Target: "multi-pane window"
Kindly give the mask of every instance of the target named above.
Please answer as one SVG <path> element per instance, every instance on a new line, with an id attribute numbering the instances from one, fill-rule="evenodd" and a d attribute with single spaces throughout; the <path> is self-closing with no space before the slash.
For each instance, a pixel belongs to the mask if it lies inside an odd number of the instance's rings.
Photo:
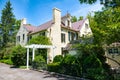
<path id="1" fill-rule="evenodd" d="M 68 33 L 68 40 L 71 41 L 76 40 L 78 38 L 78 34 L 77 33 L 69 32 Z"/>
<path id="2" fill-rule="evenodd" d="M 40 32 L 40 36 L 45 36 L 45 32 Z"/>
<path id="3" fill-rule="evenodd" d="M 111 55 L 112 52 L 113 54 L 112 49 L 109 49 L 108 51 Z"/>
<path id="4" fill-rule="evenodd" d="M 32 37 L 30 34 L 27 38 L 27 42 L 28 41 L 33 38 Z"/>
<path id="5" fill-rule="evenodd" d="M 25 34 L 23 34 L 23 42 L 25 38 Z"/>
<path id="6" fill-rule="evenodd" d="M 71 34 L 72 33 L 68 32 L 68 40 L 71 41 Z"/>
<path id="7" fill-rule="evenodd" d="M 71 37 L 72 41 L 74 40 L 75 36 L 75 34 L 73 33 L 71 33 Z"/>
<path id="8" fill-rule="evenodd" d="M 65 42 L 65 34 L 63 33 L 61 33 L 61 41 L 62 43 Z"/>
<path id="9" fill-rule="evenodd" d="M 67 20 L 67 26 L 70 27 L 70 22 L 71 21 Z"/>
<path id="10" fill-rule="evenodd" d="M 85 28 L 88 29 L 88 25 L 89 24 L 85 23 Z"/>
<path id="11" fill-rule="evenodd" d="M 17 36 L 17 41 L 20 42 L 20 36 Z"/>
<path id="12" fill-rule="evenodd" d="M 119 52 L 118 48 L 112 48 L 108 50 L 109 54 L 118 54 Z"/>
<path id="13" fill-rule="evenodd" d="M 118 53 L 118 48 L 114 48 L 114 53 Z"/>

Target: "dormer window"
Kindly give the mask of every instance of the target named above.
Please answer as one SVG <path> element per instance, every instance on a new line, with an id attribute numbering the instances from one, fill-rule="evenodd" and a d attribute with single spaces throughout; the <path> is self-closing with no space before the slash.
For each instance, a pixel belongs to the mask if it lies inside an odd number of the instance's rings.
<path id="1" fill-rule="evenodd" d="M 88 25 L 89 24 L 85 23 L 85 28 L 88 29 Z"/>
<path id="2" fill-rule="evenodd" d="M 70 22 L 71 21 L 67 20 L 67 26 L 70 27 Z"/>

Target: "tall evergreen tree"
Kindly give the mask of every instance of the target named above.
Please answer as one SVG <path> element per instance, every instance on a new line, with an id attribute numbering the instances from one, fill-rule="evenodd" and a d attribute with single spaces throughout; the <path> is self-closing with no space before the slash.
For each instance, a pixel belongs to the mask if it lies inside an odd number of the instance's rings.
<path id="1" fill-rule="evenodd" d="M 11 36 L 13 28 L 13 26 L 15 23 L 15 17 L 12 11 L 13 9 L 11 6 L 11 2 L 9 1 L 7 2 L 6 3 L 5 8 L 2 10 L 1 23 L 2 36 L 1 34 L 2 39 L 1 42 L 2 40 L 2 46 L 4 46 L 9 42 L 11 41 Z"/>

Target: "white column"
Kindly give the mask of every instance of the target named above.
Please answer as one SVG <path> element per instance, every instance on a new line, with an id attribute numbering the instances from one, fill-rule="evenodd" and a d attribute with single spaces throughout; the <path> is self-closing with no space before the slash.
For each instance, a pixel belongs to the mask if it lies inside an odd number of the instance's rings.
<path id="1" fill-rule="evenodd" d="M 52 62 L 54 58 L 54 50 L 55 48 L 53 46 L 52 50 L 53 48 L 53 53 Z"/>
<path id="2" fill-rule="evenodd" d="M 27 69 L 29 69 L 29 48 L 27 48 Z"/>
<path id="3" fill-rule="evenodd" d="M 35 48 L 33 48 L 32 57 L 32 61 L 34 61 L 35 53 Z"/>

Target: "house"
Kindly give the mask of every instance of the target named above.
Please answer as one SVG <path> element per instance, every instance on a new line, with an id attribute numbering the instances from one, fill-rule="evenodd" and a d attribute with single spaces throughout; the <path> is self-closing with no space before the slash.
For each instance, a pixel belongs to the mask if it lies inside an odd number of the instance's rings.
<path id="1" fill-rule="evenodd" d="M 59 9 L 55 8 L 53 10 L 53 19 L 36 27 L 28 24 L 26 23 L 26 19 L 23 19 L 21 22 L 21 26 L 16 36 L 16 42 L 17 46 L 19 44 L 23 46 L 25 46 L 29 40 L 33 37 L 43 35 L 41 36 L 45 36 L 49 38 L 52 44 L 52 45 L 56 47 L 54 50 L 54 55 L 53 57 L 52 50 L 48 50 L 48 54 L 49 56 L 47 57 L 51 57 L 53 59 L 54 56 L 58 55 L 62 55 L 63 53 L 63 48 L 67 47 L 68 43 L 69 43 L 74 40 L 76 40 L 80 37 L 88 35 L 92 35 L 92 33 L 91 29 L 89 25 L 89 21 L 88 19 L 84 19 L 80 21 L 73 23 L 71 21 L 71 15 L 68 13 L 64 16 L 61 17 L 61 11 Z"/>
<path id="2" fill-rule="evenodd" d="M 120 43 L 119 42 L 115 42 L 113 43 L 108 46 L 107 46 L 105 55 L 107 59 L 107 63 L 112 67 L 110 68 L 116 69 L 120 68 Z"/>

